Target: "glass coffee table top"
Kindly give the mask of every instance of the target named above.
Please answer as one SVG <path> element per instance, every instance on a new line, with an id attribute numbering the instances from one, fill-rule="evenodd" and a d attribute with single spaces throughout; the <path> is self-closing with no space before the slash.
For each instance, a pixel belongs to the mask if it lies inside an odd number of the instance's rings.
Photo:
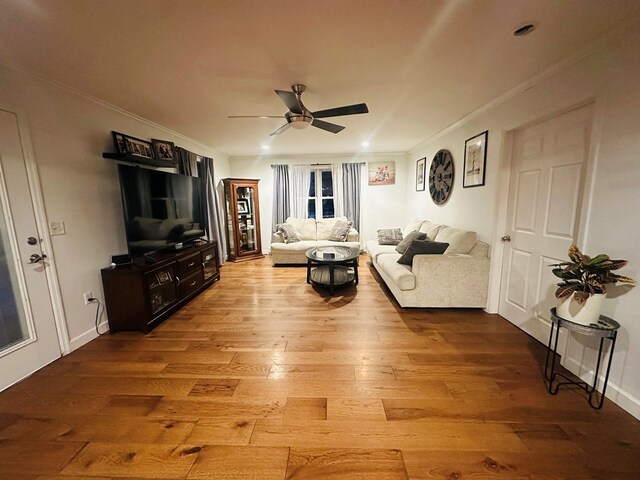
<path id="1" fill-rule="evenodd" d="M 340 246 L 328 246 L 326 247 L 315 247 L 306 251 L 305 254 L 308 259 L 320 263 L 344 262 L 353 260 L 358 257 L 358 249 Z"/>

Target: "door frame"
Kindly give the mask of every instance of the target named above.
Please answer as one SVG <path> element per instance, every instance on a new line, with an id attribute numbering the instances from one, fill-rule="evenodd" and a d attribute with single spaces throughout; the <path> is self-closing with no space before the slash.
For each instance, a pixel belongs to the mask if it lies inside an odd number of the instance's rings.
<path id="1" fill-rule="evenodd" d="M 498 188 L 496 192 L 496 220 L 492 234 L 492 243 L 493 249 L 489 299 L 487 311 L 498 314 L 503 288 L 502 282 L 506 251 L 500 238 L 506 230 L 508 221 L 507 217 L 509 193 L 512 171 L 513 138 L 516 131 L 540 123 L 569 112 L 593 104 L 592 126 L 587 156 L 584 166 L 583 179 L 584 183 L 579 205 L 575 241 L 584 247 L 588 240 L 589 221 L 592 207 L 596 167 L 604 117 L 604 102 L 599 102 L 596 97 L 592 96 L 585 100 L 572 104 L 560 109 L 555 109 L 523 123 L 507 126 L 502 129 L 501 159 L 499 169 Z M 560 341 L 559 352 L 564 358 L 568 342 L 568 335 L 561 335 Z M 540 318 L 545 323 L 551 325 L 550 321 Z"/>
<path id="2" fill-rule="evenodd" d="M 48 226 L 48 222 L 44 205 L 44 200 L 28 122 L 28 115 L 22 107 L 0 100 L 0 109 L 16 115 L 22 150 L 30 192 L 30 196 L 33 207 L 36 224 L 41 242 L 41 249 L 47 254 L 47 266 L 44 270 L 46 278 L 60 350 L 63 356 L 71 352 L 69 336 L 59 282 L 54 253 Z"/>

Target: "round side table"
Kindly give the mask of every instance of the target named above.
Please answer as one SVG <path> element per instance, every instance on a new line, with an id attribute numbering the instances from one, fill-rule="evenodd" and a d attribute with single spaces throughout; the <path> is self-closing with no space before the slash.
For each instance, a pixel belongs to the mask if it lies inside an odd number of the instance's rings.
<path id="1" fill-rule="evenodd" d="M 560 386 L 571 385 L 581 388 L 587 392 L 589 405 L 596 409 L 601 409 L 603 405 L 617 336 L 617 332 L 620 327 L 619 323 L 612 319 L 603 315 L 600 316 L 597 324 L 586 325 L 578 324 L 557 316 L 555 307 L 550 310 L 552 323 L 545 363 L 544 376 L 548 383 L 548 392 L 553 395 L 557 394 Z M 556 361 L 559 332 L 561 327 L 584 335 L 600 337 L 600 343 L 596 368 L 592 387 L 584 381 L 577 382 L 572 380 L 562 373 L 556 370 Z M 610 343 L 609 357 L 604 381 L 599 399 L 595 404 L 594 400 L 598 395 L 597 387 L 605 339 L 609 339 Z M 562 377 L 565 381 L 556 382 L 556 377 Z M 555 329 L 555 341 L 554 336 Z"/>

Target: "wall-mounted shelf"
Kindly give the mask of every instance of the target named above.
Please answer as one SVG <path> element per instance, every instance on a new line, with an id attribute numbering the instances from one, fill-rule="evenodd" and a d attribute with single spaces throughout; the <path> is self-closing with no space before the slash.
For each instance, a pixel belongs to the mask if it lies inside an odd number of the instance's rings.
<path id="1" fill-rule="evenodd" d="M 132 155 L 107 152 L 102 153 L 103 158 L 120 161 L 136 164 L 143 165 L 159 167 L 171 168 L 175 168 L 175 163 L 170 161 L 152 158 L 148 158 Z"/>

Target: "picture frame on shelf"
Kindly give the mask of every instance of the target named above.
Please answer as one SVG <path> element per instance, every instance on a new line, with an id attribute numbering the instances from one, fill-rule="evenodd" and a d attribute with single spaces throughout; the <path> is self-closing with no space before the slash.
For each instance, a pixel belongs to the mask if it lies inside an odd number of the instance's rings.
<path id="1" fill-rule="evenodd" d="M 152 139 L 151 141 L 155 158 L 161 160 L 165 160 L 172 163 L 176 163 L 176 153 L 175 146 L 173 142 L 156 139 Z"/>
<path id="2" fill-rule="evenodd" d="M 416 191 L 424 191 L 425 189 L 426 162 L 426 158 L 421 158 L 423 159 L 418 160 L 416 166 Z"/>
<path id="3" fill-rule="evenodd" d="M 463 188 L 468 188 L 481 186 L 485 185 L 486 162 L 487 154 L 488 130 L 466 140 L 465 145 L 464 167 L 463 174 Z"/>
<path id="4" fill-rule="evenodd" d="M 126 135 L 112 130 L 112 134 L 115 148 L 117 153 L 123 155 L 127 154 L 126 140 L 125 139 Z"/>
<path id="5" fill-rule="evenodd" d="M 151 142 L 146 141 L 138 138 L 123 134 L 121 134 L 124 140 L 126 150 L 126 154 L 131 156 L 149 159 L 155 159 L 152 146 Z"/>
<path id="6" fill-rule="evenodd" d="M 249 207 L 249 203 L 247 199 L 239 199 L 237 200 L 238 212 L 240 214 L 249 214 L 250 212 Z"/>

